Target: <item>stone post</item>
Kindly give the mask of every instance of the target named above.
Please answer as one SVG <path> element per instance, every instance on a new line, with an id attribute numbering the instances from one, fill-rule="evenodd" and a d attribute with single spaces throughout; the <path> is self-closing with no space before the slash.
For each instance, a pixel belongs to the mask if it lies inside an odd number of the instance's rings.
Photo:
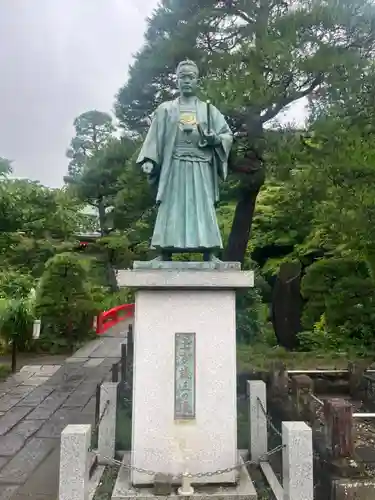
<path id="1" fill-rule="evenodd" d="M 314 404 L 311 396 L 313 393 L 313 380 L 309 376 L 305 375 L 297 375 L 292 377 L 291 382 L 292 391 L 293 399 L 295 407 L 298 417 L 301 417 L 303 420 L 307 420 L 311 424 L 313 424 L 315 418 Z"/>
<path id="2" fill-rule="evenodd" d="M 282 442 L 284 446 L 282 454 L 284 500 L 313 500 L 314 496 L 313 471 L 313 461 L 312 430 L 305 422 L 282 422 Z"/>
<path id="3" fill-rule="evenodd" d="M 351 396 L 362 397 L 365 387 L 365 382 L 363 377 L 368 364 L 362 363 L 358 363 L 348 362 L 349 384 L 349 390 Z"/>
<path id="4" fill-rule="evenodd" d="M 109 459 L 113 459 L 115 454 L 116 421 L 117 403 L 118 383 L 106 382 L 101 384 L 100 401 L 100 413 L 99 420 L 98 443 L 98 460 L 99 464 L 107 464 Z"/>
<path id="5" fill-rule="evenodd" d="M 59 500 L 88 500 L 89 496 L 88 486 L 89 478 L 89 453 L 91 434 L 91 425 L 68 425 L 61 433 L 60 464 L 59 483 Z"/>
<path id="6" fill-rule="evenodd" d="M 272 365 L 270 372 L 270 394 L 272 398 L 279 399 L 283 399 L 288 397 L 288 392 L 289 382 L 288 373 L 284 364 L 280 362 L 277 362 Z"/>
<path id="7" fill-rule="evenodd" d="M 259 460 L 268 450 L 267 418 L 266 416 L 267 408 L 266 385 L 264 381 L 248 381 L 249 407 L 249 417 L 250 431 L 249 448 L 250 460 Z"/>
<path id="8" fill-rule="evenodd" d="M 348 458 L 353 456 L 354 448 L 353 423 L 353 409 L 351 404 L 347 401 L 343 399 L 331 399 L 324 401 L 325 434 L 327 447 L 329 455 L 333 459 Z"/>

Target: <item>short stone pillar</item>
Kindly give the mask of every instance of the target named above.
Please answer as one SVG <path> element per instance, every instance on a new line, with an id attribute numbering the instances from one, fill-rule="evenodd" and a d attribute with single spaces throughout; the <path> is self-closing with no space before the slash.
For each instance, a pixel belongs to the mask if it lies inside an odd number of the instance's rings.
<path id="1" fill-rule="evenodd" d="M 99 418 L 98 441 L 98 462 L 101 464 L 107 464 L 109 459 L 113 459 L 115 454 L 116 422 L 117 405 L 118 383 L 106 382 L 101 384 L 100 393 L 100 407 Z"/>
<path id="2" fill-rule="evenodd" d="M 367 368 L 367 364 L 363 362 L 362 363 L 358 363 L 348 362 L 349 383 L 349 387 L 350 395 L 359 397 L 362 396 L 365 391 L 366 385 L 365 381 L 363 377 L 366 369 Z"/>
<path id="3" fill-rule="evenodd" d="M 282 442 L 284 446 L 282 454 L 284 500 L 313 500 L 314 496 L 313 469 L 313 460 L 312 429 L 304 422 L 282 422 Z"/>
<path id="4" fill-rule="evenodd" d="M 276 362 L 271 366 L 269 379 L 270 385 L 270 394 L 272 398 L 277 399 L 283 399 L 288 397 L 289 380 L 288 375 L 285 364 L 280 362 Z"/>
<path id="5" fill-rule="evenodd" d="M 267 418 L 267 408 L 266 385 L 264 381 L 247 381 L 249 398 L 249 418 L 250 430 L 249 449 L 250 459 L 258 461 L 263 455 L 267 453 L 268 449 Z"/>
<path id="6" fill-rule="evenodd" d="M 328 453 L 332 459 L 348 458 L 353 456 L 354 448 L 353 421 L 353 409 L 351 404 L 347 401 L 343 399 L 332 399 L 324 401 L 325 435 Z"/>
<path id="7" fill-rule="evenodd" d="M 88 500 L 89 496 L 88 486 L 90 465 L 89 460 L 89 452 L 91 436 L 91 425 L 69 425 L 61 432 L 60 464 L 59 481 L 59 500 Z"/>
<path id="8" fill-rule="evenodd" d="M 314 388 L 313 380 L 309 376 L 305 375 L 294 375 L 291 380 L 291 384 L 293 399 L 296 411 L 298 416 L 312 424 L 315 419 L 314 403 L 311 396 L 313 393 L 313 386 Z"/>

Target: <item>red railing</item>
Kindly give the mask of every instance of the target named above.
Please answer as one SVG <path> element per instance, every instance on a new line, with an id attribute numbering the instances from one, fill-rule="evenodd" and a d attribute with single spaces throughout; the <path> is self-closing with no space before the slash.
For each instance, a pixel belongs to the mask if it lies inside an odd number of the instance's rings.
<path id="1" fill-rule="evenodd" d="M 105 311 L 98 315 L 96 321 L 96 333 L 99 335 L 105 333 L 108 329 L 127 318 L 134 316 L 134 310 L 135 304 L 122 304 L 124 305 L 117 306 L 107 311 Z"/>

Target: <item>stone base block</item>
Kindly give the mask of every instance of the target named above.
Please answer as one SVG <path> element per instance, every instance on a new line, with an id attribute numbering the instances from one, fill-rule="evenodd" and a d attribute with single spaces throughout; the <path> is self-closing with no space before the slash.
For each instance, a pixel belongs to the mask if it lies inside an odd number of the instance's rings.
<path id="1" fill-rule="evenodd" d="M 136 291 L 134 351 L 132 446 L 132 463 L 134 467 L 174 475 L 186 470 L 194 474 L 211 469 L 214 463 L 218 470 L 233 466 L 237 460 L 236 362 L 235 337 L 235 290 L 145 290 Z M 176 368 L 178 361 L 175 333 L 195 335 L 195 353 L 192 361 L 187 360 L 186 378 L 191 381 L 192 390 L 188 388 L 193 395 L 189 401 L 188 409 L 192 409 L 193 415 L 188 414 L 187 418 L 177 412 L 179 397 L 175 381 L 179 379 Z M 209 478 L 210 483 L 236 483 L 236 473 L 231 472 Z M 132 470 L 132 483 L 139 486 L 151 484 L 152 477 Z M 208 478 L 202 477 L 199 483 L 208 483 Z M 139 271 L 140 275 L 148 271 Z"/>
<path id="2" fill-rule="evenodd" d="M 193 494 L 189 498 L 193 500 L 257 500 L 257 493 L 250 476 L 246 468 L 242 467 L 239 472 L 239 479 L 237 484 L 226 486 L 208 485 L 197 485 Z M 112 495 L 112 500 L 156 500 L 160 498 L 155 495 L 153 486 L 142 487 L 138 488 L 133 487 L 131 483 L 130 472 L 128 468 L 131 462 L 130 452 L 126 452 L 122 460 L 123 465 L 120 469 Z M 172 494 L 168 498 L 179 499 L 185 498 L 177 493 L 178 486 L 174 484 Z M 247 454 L 247 451 L 238 452 L 239 460 L 244 460 Z"/>
<path id="3" fill-rule="evenodd" d="M 217 260 L 209 262 L 183 261 L 163 261 L 155 259 L 151 261 L 135 261 L 133 264 L 133 270 L 147 269 L 145 270 L 152 269 L 177 270 L 195 270 L 199 271 L 216 270 L 225 271 L 230 270 L 234 270 L 241 271 L 241 264 L 238 262 L 224 262 Z"/>

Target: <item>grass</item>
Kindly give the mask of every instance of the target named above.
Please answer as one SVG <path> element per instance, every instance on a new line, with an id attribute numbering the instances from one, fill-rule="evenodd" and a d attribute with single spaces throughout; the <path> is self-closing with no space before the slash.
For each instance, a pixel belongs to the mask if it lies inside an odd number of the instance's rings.
<path id="1" fill-rule="evenodd" d="M 0 364 L 0 381 L 6 379 L 10 374 L 11 373 L 11 369 L 9 365 L 7 363 L 6 365 Z"/>
<path id="2" fill-rule="evenodd" d="M 268 370 L 274 362 L 283 362 L 290 369 L 315 369 L 319 368 L 334 369 L 339 369 L 346 368 L 349 361 L 361 360 L 361 362 L 366 361 L 370 364 L 374 362 L 375 358 L 375 353 L 366 353 L 366 357 L 361 357 L 358 353 L 352 352 L 327 351 L 317 352 L 300 352 L 296 351 L 292 352 L 278 346 L 272 347 L 262 344 L 257 345 L 240 345 L 237 349 L 237 371 L 259 371 Z"/>
<path id="3" fill-rule="evenodd" d="M 116 479 L 118 474 L 119 468 L 118 466 L 107 466 L 104 471 L 99 485 L 94 495 L 93 500 L 111 500 L 112 494 Z"/>

